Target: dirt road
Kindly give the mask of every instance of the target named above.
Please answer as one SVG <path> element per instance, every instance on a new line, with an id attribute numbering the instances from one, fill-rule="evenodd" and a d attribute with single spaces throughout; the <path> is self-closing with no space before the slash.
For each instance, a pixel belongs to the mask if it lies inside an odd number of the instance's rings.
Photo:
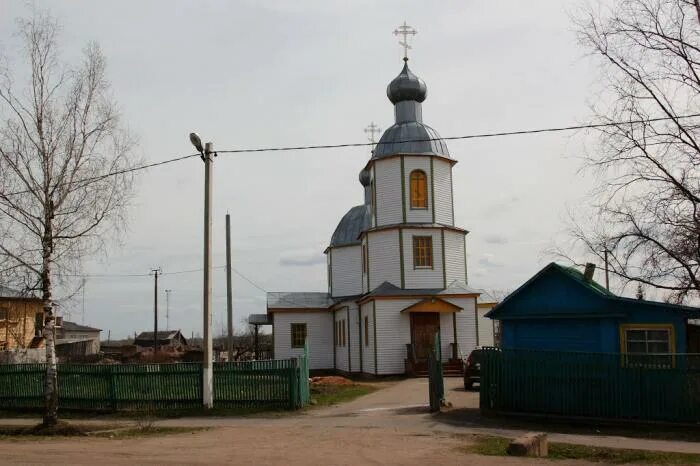
<path id="1" fill-rule="evenodd" d="M 455 464 L 498 465 L 543 464 L 542 460 L 467 455 L 460 447 L 465 445 L 463 433 L 495 430 L 451 423 L 430 415 L 425 404 L 427 389 L 427 380 L 414 379 L 387 385 L 385 389 L 342 405 L 278 417 L 176 419 L 158 422 L 165 426 L 209 426 L 210 430 L 188 434 L 168 435 L 163 437 L 118 440 L 96 439 L 33 441 L 0 441 L 0 463 L 5 464 L 143 464 L 225 464 L 242 463 L 259 465 L 276 464 L 292 465 L 427 464 L 451 465 Z M 446 379 L 446 389 L 449 400 L 462 409 L 477 409 L 478 394 L 459 390 L 459 379 Z M 586 463 L 556 461 L 557 465 Z"/>

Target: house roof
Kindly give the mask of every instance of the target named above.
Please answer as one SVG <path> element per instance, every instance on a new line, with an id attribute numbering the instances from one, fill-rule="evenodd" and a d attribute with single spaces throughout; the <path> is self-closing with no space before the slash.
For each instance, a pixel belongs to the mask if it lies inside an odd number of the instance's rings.
<path id="1" fill-rule="evenodd" d="M 157 331 L 157 340 L 168 340 L 176 338 L 179 334 L 184 339 L 179 330 L 166 330 L 162 331 Z M 154 337 L 154 332 L 150 331 L 142 332 L 135 338 L 135 341 L 152 341 Z"/>
<path id="2" fill-rule="evenodd" d="M 87 326 L 64 320 L 62 324 L 63 331 L 70 331 L 74 332 L 77 331 L 94 332 L 96 331 L 101 333 L 102 329 L 95 328 Z"/>
<path id="3" fill-rule="evenodd" d="M 0 284 L 0 298 L 10 298 L 33 299 L 40 299 L 33 294 L 24 293 L 20 291 Z"/>
<path id="4" fill-rule="evenodd" d="M 495 304 L 499 302 L 499 299 L 492 293 L 484 289 L 474 289 L 481 294 L 477 298 L 477 304 Z"/>
<path id="5" fill-rule="evenodd" d="M 331 306 L 334 302 L 327 292 L 267 292 L 267 309 L 325 309 Z"/>
<path id="6" fill-rule="evenodd" d="M 634 299 L 615 295 L 604 287 L 593 280 L 586 280 L 583 273 L 572 267 L 565 266 L 552 262 L 538 272 L 491 310 L 485 316 L 495 319 L 512 318 L 517 311 L 513 309 L 512 304 L 536 282 L 553 273 L 560 277 L 564 277 L 587 291 L 589 296 L 594 296 L 603 301 L 595 301 L 601 304 L 591 309 L 590 315 L 601 315 L 613 312 L 620 312 L 627 313 L 639 308 L 654 309 L 682 313 L 688 318 L 696 319 L 700 318 L 700 308 L 653 301 Z M 538 317 L 543 318 L 557 313 L 546 310 L 536 316 L 530 312 L 523 312 L 523 317 Z M 568 309 L 568 313 L 573 316 L 584 314 L 577 309 Z"/>

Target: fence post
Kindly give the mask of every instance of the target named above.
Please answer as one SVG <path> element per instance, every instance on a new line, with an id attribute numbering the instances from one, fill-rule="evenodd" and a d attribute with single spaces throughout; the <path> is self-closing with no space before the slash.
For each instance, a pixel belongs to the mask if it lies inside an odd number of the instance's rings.
<path id="1" fill-rule="evenodd" d="M 297 368 L 297 358 L 290 358 L 289 383 L 289 405 L 290 409 L 295 409 L 297 404 L 298 382 L 299 378 Z"/>

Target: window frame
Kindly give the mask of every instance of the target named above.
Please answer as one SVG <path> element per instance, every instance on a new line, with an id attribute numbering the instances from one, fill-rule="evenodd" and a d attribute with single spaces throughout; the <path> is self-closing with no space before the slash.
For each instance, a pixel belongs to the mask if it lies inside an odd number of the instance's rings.
<path id="1" fill-rule="evenodd" d="M 620 351 L 623 366 L 631 368 L 643 368 L 658 369 L 671 368 L 675 367 L 676 342 L 674 325 L 670 323 L 626 323 L 619 326 L 620 337 Z M 633 353 L 628 351 L 628 344 L 630 341 L 628 334 L 631 331 L 645 331 L 645 337 L 644 341 L 647 351 L 650 342 L 661 342 L 661 340 L 650 340 L 648 337 L 648 332 L 653 331 L 666 331 L 668 336 L 668 353 L 635 352 Z M 656 355 L 661 359 L 666 359 L 665 354 L 668 354 L 668 362 L 652 363 L 650 358 L 649 362 L 640 362 L 634 360 L 636 356 L 641 358 Z M 631 340 L 638 343 L 643 341 Z"/>
<path id="2" fill-rule="evenodd" d="M 10 308 L 8 307 L 2 306 L 4 307 L 0 307 L 0 321 L 10 320 Z"/>
<path id="3" fill-rule="evenodd" d="M 290 340 L 291 348 L 304 348 L 308 335 L 307 323 L 290 323 Z M 295 327 L 303 327 L 303 336 L 301 344 L 297 341 L 298 334 L 295 331 Z"/>
<path id="4" fill-rule="evenodd" d="M 409 177 L 409 205 L 411 210 L 429 210 L 428 187 L 428 178 L 426 172 L 421 169 L 415 169 L 410 172 Z M 417 183 L 423 182 L 423 198 L 414 197 L 414 174 L 417 177 L 415 181 Z"/>
<path id="5" fill-rule="evenodd" d="M 413 235 L 412 238 L 413 268 L 414 270 L 421 269 L 434 269 L 434 256 L 433 239 L 432 235 Z M 418 259 L 419 255 L 417 252 L 421 246 L 418 243 L 418 242 L 426 240 L 430 243 L 427 247 L 423 247 L 430 254 L 425 258 L 429 260 L 429 265 L 418 265 Z"/>
<path id="6" fill-rule="evenodd" d="M 365 276 L 368 272 L 368 250 L 367 246 L 364 242 L 361 246 L 362 262 L 362 272 Z"/>

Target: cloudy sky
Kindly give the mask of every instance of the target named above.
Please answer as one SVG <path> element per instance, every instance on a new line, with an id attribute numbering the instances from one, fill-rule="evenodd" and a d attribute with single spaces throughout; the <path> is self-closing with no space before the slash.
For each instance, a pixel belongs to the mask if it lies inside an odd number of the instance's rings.
<path id="1" fill-rule="evenodd" d="M 152 162 L 192 153 L 187 134 L 194 130 L 218 149 L 365 142 L 364 128 L 373 120 L 384 130 L 393 122 L 393 109 L 385 94 L 386 85 L 402 69 L 402 51 L 391 31 L 405 20 L 419 30 L 411 56 L 411 69 L 426 81 L 430 93 L 424 105 L 424 120 L 444 137 L 575 124 L 590 120 L 589 105 L 595 89 L 597 68 L 577 43 L 570 17 L 581 1 L 548 0 L 370 1 L 323 0 L 271 1 L 35 1 L 37 8 L 48 7 L 63 25 L 60 41 L 65 60 L 74 60 L 88 40 L 98 41 L 108 59 L 108 73 L 126 125 L 140 137 L 139 155 Z M 214 265 L 225 265 L 225 213 L 232 215 L 234 278 L 234 309 L 237 323 L 250 313 L 265 313 L 265 291 L 322 291 L 327 289 L 323 251 L 341 215 L 364 199 L 356 176 L 370 155 L 366 148 L 223 155 L 215 160 Z M 514 289 L 551 259 L 545 252 L 555 242 L 564 242 L 567 212 L 581 208 L 592 183 L 578 172 L 584 147 L 592 142 L 590 134 L 559 133 L 450 142 L 451 154 L 460 162 L 453 168 L 456 224 L 469 230 L 468 247 L 471 286 L 503 290 Z M 143 172 L 124 243 L 112 246 L 105 256 L 85 263 L 85 274 L 116 276 L 86 278 L 84 317 L 80 298 L 65 310 L 74 320 L 110 330 L 113 338 L 152 328 L 153 278 L 119 276 L 146 273 L 159 265 L 166 274 L 160 279 L 161 320 L 165 313 L 165 289 L 170 289 L 170 327 L 197 333 L 201 327 L 201 273 L 170 273 L 202 267 L 203 165 L 197 158 Z M 4 0 L 0 3 L 0 51 L 16 64 L 21 57 L 13 36 L 15 18 L 29 13 L 26 1 Z M 214 321 L 217 332 L 225 320 L 225 280 L 223 268 L 215 270 Z"/>

